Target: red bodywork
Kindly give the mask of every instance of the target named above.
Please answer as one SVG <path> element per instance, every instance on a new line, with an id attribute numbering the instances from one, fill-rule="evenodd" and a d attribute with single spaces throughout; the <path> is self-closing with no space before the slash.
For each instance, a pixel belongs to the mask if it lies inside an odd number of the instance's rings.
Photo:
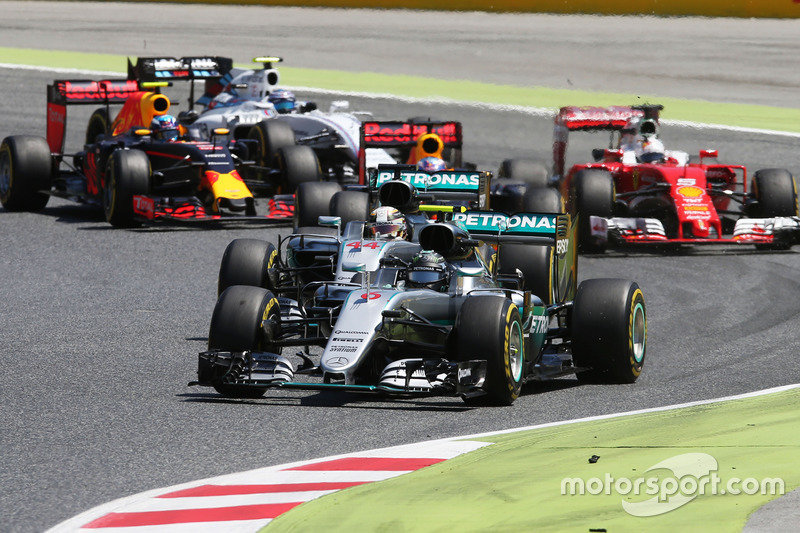
<path id="1" fill-rule="evenodd" d="M 554 132 L 554 172 L 560 179 L 561 192 L 566 201 L 568 212 L 573 210 L 572 182 L 577 172 L 586 169 L 602 169 L 612 174 L 618 204 L 624 204 L 624 217 L 659 218 L 664 224 L 667 236 L 631 231 L 622 233 L 623 240 L 631 242 L 662 241 L 679 242 L 734 242 L 740 238 L 724 239 L 720 215 L 731 208 L 731 192 L 747 195 L 747 172 L 744 166 L 706 163 L 707 159 L 716 158 L 716 150 L 703 150 L 699 152 L 699 163 L 681 164 L 675 157 L 659 163 L 641 163 L 627 164 L 622 161 L 623 152 L 615 148 L 605 149 L 597 162 L 574 165 L 564 174 L 568 135 L 570 131 L 620 131 L 630 119 L 644 117 L 644 111 L 630 107 L 617 106 L 613 107 L 564 107 L 556 117 Z M 667 220 L 652 213 L 668 213 Z M 747 236 L 749 242 L 760 240 L 752 236 Z"/>

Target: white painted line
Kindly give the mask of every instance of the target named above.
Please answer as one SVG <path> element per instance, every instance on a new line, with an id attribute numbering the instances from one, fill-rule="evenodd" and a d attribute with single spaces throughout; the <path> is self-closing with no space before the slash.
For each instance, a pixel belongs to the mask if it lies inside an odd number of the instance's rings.
<path id="1" fill-rule="evenodd" d="M 421 98 L 395 95 L 386 93 L 371 93 L 355 91 L 340 91 L 308 87 L 288 85 L 284 87 L 293 91 L 305 92 L 313 94 L 340 95 L 371 99 L 390 99 L 405 103 L 429 103 L 457 105 L 464 107 L 486 109 L 498 111 L 511 111 L 538 117 L 553 117 L 558 112 L 558 108 L 545 108 L 449 99 L 444 97 L 438 98 Z M 800 133 L 772 130 L 674 120 L 663 119 L 659 122 L 668 125 L 673 125 L 698 129 L 710 129 L 743 133 L 800 138 Z M 41 66 L 0 63 L 0 68 L 48 71 L 69 74 L 81 74 L 103 76 L 127 76 L 121 72 L 99 71 L 45 67 Z"/>

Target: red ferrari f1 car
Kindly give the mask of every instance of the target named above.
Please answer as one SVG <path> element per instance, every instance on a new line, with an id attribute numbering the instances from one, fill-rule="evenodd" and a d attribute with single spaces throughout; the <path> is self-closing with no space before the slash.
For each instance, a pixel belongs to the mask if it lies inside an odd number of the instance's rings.
<path id="1" fill-rule="evenodd" d="M 717 150 L 700 150 L 696 162 L 687 153 L 666 151 L 658 138 L 660 104 L 629 107 L 563 107 L 555 119 L 554 144 L 554 179 L 559 185 L 569 213 L 578 216 L 579 247 L 582 252 L 602 253 L 608 245 L 741 243 L 754 244 L 761 249 L 786 248 L 798 242 L 800 231 L 796 182 L 791 173 L 784 169 L 766 169 L 755 172 L 750 182 L 745 166 L 716 163 Z M 593 150 L 594 163 L 575 165 L 565 172 L 565 165 L 568 136 L 571 131 L 611 131 L 610 147 Z"/>

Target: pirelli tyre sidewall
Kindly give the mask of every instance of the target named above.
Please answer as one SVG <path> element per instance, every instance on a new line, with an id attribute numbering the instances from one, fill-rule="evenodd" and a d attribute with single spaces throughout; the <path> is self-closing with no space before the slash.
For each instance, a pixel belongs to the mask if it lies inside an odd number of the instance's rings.
<path id="1" fill-rule="evenodd" d="M 0 201 L 5 208 L 10 211 L 40 211 L 45 207 L 49 199 L 49 194 L 42 192 L 50 189 L 50 181 L 52 166 L 51 154 L 46 140 L 40 137 L 23 135 L 6 137 L 0 145 Z"/>
<path id="2" fill-rule="evenodd" d="M 108 116 L 108 112 L 106 108 L 98 108 L 91 115 L 87 124 L 85 140 L 85 145 L 90 145 L 97 142 L 99 136 L 105 135 L 108 129 L 108 125 L 109 121 Z"/>
<path id="3" fill-rule="evenodd" d="M 221 261 L 218 278 L 218 295 L 221 295 L 224 290 L 233 285 L 242 285 L 260 287 L 270 290 L 274 290 L 278 282 L 278 250 L 271 242 L 257 239 L 234 239 L 226 248 Z"/>
<path id="4" fill-rule="evenodd" d="M 103 204 L 106 220 L 111 224 L 117 227 L 132 227 L 138 225 L 134 218 L 133 199 L 134 195 L 148 195 L 150 188 L 150 177 L 151 171 L 150 162 L 146 154 L 139 150 L 125 150 L 121 149 L 115 151 L 110 155 L 106 166 L 105 181 L 103 192 Z"/>
<path id="5" fill-rule="evenodd" d="M 589 369 L 577 374 L 580 381 L 589 382 L 634 383 L 639 377 L 645 363 L 647 332 L 646 307 L 643 294 L 637 283 L 620 279 L 593 279 L 583 281 L 578 287 L 570 319 L 571 343 L 575 365 Z"/>
<path id="6" fill-rule="evenodd" d="M 258 287 L 236 285 L 228 288 L 221 294 L 213 311 L 209 332 L 208 348 L 226 351 L 268 351 L 274 353 L 280 353 L 273 344 L 280 331 L 280 307 L 277 299 L 271 291 Z M 266 388 L 220 383 L 214 385 L 215 390 L 224 396 L 239 398 L 255 398 L 263 396 Z M 210 371 L 201 367 L 200 373 Z"/>
<path id="7" fill-rule="evenodd" d="M 462 361 L 473 360 L 487 360 L 487 371 L 484 387 L 487 396 L 467 399 L 468 403 L 496 405 L 510 405 L 518 398 L 524 378 L 525 368 L 525 337 L 518 307 L 504 296 L 494 295 L 480 295 L 466 298 L 457 318 L 454 332 L 456 336 L 455 349 L 455 359 Z"/>
<path id="8" fill-rule="evenodd" d="M 276 168 L 276 160 L 279 149 L 296 145 L 294 132 L 289 123 L 278 119 L 268 119 L 258 123 L 249 130 L 248 138 L 257 140 L 259 145 L 259 151 L 256 158 L 258 164 L 265 167 Z"/>

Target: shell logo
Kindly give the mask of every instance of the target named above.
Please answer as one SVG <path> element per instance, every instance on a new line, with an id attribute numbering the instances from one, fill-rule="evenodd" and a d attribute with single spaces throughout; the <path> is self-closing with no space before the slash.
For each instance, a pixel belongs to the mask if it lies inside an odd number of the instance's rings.
<path id="1" fill-rule="evenodd" d="M 702 196 L 704 193 L 703 189 L 693 186 L 684 186 L 677 189 L 678 194 L 685 197 L 693 197 L 691 198 Z"/>

